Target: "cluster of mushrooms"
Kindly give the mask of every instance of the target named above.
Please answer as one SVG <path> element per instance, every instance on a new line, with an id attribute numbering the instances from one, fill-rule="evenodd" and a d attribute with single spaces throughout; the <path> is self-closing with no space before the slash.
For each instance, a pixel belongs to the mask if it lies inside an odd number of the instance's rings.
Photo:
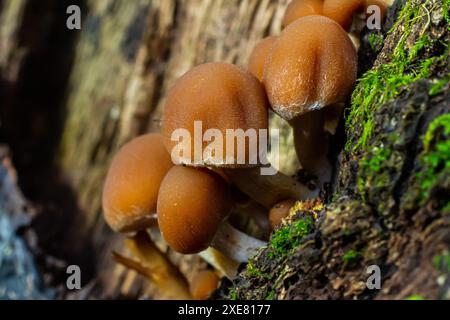
<path id="1" fill-rule="evenodd" d="M 330 179 L 330 164 L 327 156 L 329 135 L 334 133 L 345 103 L 356 81 L 357 67 L 357 49 L 348 32 L 358 33 L 357 22 L 361 20 L 367 6 L 375 4 L 385 13 L 387 4 L 381 0 L 295 0 L 288 6 L 283 22 L 284 29 L 280 35 L 265 38 L 254 48 L 247 69 L 223 62 L 207 63 L 195 67 L 178 79 L 168 94 L 163 115 L 161 133 L 151 133 L 136 138 L 124 145 L 113 159 L 105 182 L 102 201 L 105 219 L 113 230 L 127 235 L 127 246 L 138 261 L 114 253 L 115 260 L 147 276 L 165 292 L 168 298 L 195 299 L 207 298 L 218 285 L 219 275 L 233 277 L 239 263 L 246 262 L 256 249 L 266 244 L 266 239 L 258 239 L 243 232 L 231 225 L 227 218 L 239 209 L 253 216 L 262 229 L 278 226 L 295 202 L 317 197 L 320 187 Z M 224 133 L 228 129 L 268 129 L 269 107 L 293 127 L 296 151 L 303 169 L 317 178 L 318 184 L 313 187 L 307 186 L 280 172 L 266 176 L 260 175 L 260 165 L 232 164 L 214 159 L 192 159 L 171 154 L 176 142 L 171 139 L 173 131 L 180 128 L 188 129 L 194 137 L 194 121 L 202 121 L 203 130 L 218 129 Z M 200 272 L 190 284 L 162 251 L 153 242 L 147 230 L 159 228 L 163 240 L 175 251 L 184 254 L 199 254 L 217 269 Z"/>

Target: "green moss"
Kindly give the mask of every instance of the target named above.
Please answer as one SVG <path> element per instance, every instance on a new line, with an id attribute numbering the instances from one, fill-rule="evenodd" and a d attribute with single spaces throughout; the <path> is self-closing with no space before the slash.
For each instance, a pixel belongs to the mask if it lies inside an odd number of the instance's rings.
<path id="1" fill-rule="evenodd" d="M 405 300 L 425 300 L 425 298 L 419 295 L 415 294 L 411 295 L 405 298 Z"/>
<path id="2" fill-rule="evenodd" d="M 356 88 L 352 95 L 350 112 L 347 118 L 346 125 L 350 137 L 355 134 L 354 130 L 361 131 L 357 137 L 349 139 L 346 146 L 347 151 L 354 150 L 367 146 L 372 135 L 374 126 L 373 115 L 378 107 L 396 97 L 409 85 L 421 79 L 429 77 L 431 66 L 441 62 L 445 62 L 449 54 L 448 42 L 443 44 L 446 50 L 439 56 L 428 58 L 424 51 L 442 44 L 438 39 L 430 38 L 426 33 L 430 25 L 428 21 L 430 12 L 430 1 L 426 1 L 423 6 L 418 6 L 411 0 L 406 2 L 396 23 L 391 30 L 395 30 L 401 22 L 403 32 L 388 58 L 390 62 L 378 66 L 368 72 L 359 80 Z M 412 45 L 410 37 L 416 25 L 423 25 L 423 30 L 419 33 L 420 35 Z"/>
<path id="3" fill-rule="evenodd" d="M 356 262 L 362 259 L 363 255 L 359 252 L 354 250 L 348 250 L 343 256 L 342 258 L 344 263 L 348 264 L 351 263 Z"/>
<path id="4" fill-rule="evenodd" d="M 312 232 L 314 224 L 314 219 L 311 217 L 304 217 L 287 226 L 285 226 L 279 229 L 274 233 L 270 242 L 269 247 L 272 257 L 278 255 L 285 256 L 292 250 L 299 246 L 301 241 L 304 237 Z"/>
<path id="5" fill-rule="evenodd" d="M 377 51 L 379 47 L 383 45 L 384 39 L 385 38 L 381 35 L 377 34 L 370 34 L 368 38 L 369 44 L 371 48 L 373 51 Z"/>
<path id="6" fill-rule="evenodd" d="M 421 171 L 417 173 L 416 178 L 420 185 L 420 190 L 419 203 L 423 204 L 429 196 L 429 190 L 434 186 L 436 182 L 442 175 L 447 175 L 450 171 L 450 114 L 446 114 L 436 118 L 429 126 L 427 131 L 423 139 L 424 151 L 420 157 L 419 162 L 421 166 Z M 437 135 L 441 135 L 437 142 L 434 141 Z"/>

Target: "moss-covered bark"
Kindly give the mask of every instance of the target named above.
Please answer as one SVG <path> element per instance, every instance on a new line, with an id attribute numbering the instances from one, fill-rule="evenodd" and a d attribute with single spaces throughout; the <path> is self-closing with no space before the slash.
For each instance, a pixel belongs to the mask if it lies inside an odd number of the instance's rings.
<path id="1" fill-rule="evenodd" d="M 217 296 L 241 299 L 319 299 L 450 298 L 450 157 L 449 134 L 450 130 L 449 49 L 449 1 L 425 0 L 396 1 L 385 23 L 391 25 L 386 32 L 364 33 L 361 69 L 366 70 L 371 57 L 377 56 L 373 67 L 362 75 L 354 92 L 346 116 L 346 145 L 340 156 L 339 178 L 332 200 L 322 209 L 298 208 L 287 224 L 273 234 L 271 243 L 249 262 L 232 285 L 222 287 Z M 376 264 L 382 271 L 382 290 L 369 290 L 366 285 L 367 278 L 366 267 Z M 288 252 L 274 251 L 274 246 L 281 241 Z M 307 222 L 315 216 L 313 225 Z M 302 232 L 306 222 L 308 232 Z"/>
<path id="2" fill-rule="evenodd" d="M 11 145 L 22 188 L 42 206 L 34 225 L 46 252 L 83 266 L 83 270 L 91 269 L 95 253 L 99 274 L 99 297 L 142 292 L 143 281 L 134 274 L 112 264 L 109 255 L 112 246 L 117 248 L 121 238 L 112 235 L 101 219 L 100 194 L 105 173 L 111 157 L 120 145 L 139 133 L 158 130 L 164 95 L 175 79 L 195 64 L 219 60 L 245 65 L 250 51 L 258 40 L 269 33 L 276 34 L 280 31 L 280 21 L 288 0 L 240 1 L 195 0 L 123 1 L 0 0 L 0 69 L 1 137 Z M 360 61 L 360 80 L 347 109 L 345 130 L 337 136 L 346 138 L 335 145 L 346 145 L 340 155 L 337 181 L 330 201 L 300 204 L 289 222 L 274 234 L 271 244 L 247 265 L 231 287 L 224 285 L 217 297 L 244 298 L 363 298 L 448 297 L 449 279 L 449 149 L 448 140 L 449 86 L 449 0 L 402 0 L 395 3 L 381 31 L 364 32 Z M 297 166 L 291 133 L 283 121 L 273 116 L 271 124 L 282 129 L 281 162 L 285 172 L 294 172 Z M 64 28 L 66 6 L 75 2 L 83 6 L 83 22 L 81 32 L 70 32 Z M 383 270 L 383 287 L 381 291 L 367 290 L 366 285 L 366 266 L 377 263 Z M 187 275 L 199 265 L 198 261 L 169 253 Z M 158 297 L 151 287 L 146 296 Z"/>

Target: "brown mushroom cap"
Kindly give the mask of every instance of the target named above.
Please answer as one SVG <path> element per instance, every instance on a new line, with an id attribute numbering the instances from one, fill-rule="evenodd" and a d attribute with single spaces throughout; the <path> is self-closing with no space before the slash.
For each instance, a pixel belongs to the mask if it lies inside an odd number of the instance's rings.
<path id="1" fill-rule="evenodd" d="M 273 228 L 275 228 L 282 224 L 282 219 L 288 216 L 290 209 L 295 205 L 296 201 L 294 200 L 285 200 L 277 204 L 270 210 L 269 215 L 269 220 Z"/>
<path id="2" fill-rule="evenodd" d="M 197 274 L 192 280 L 190 286 L 190 290 L 192 297 L 196 300 L 203 300 L 208 299 L 213 292 L 218 288 L 219 282 L 220 280 L 216 272 L 210 270 L 206 270 Z"/>
<path id="3" fill-rule="evenodd" d="M 217 62 L 200 65 L 194 68 L 181 77 L 170 91 L 164 108 L 162 130 L 166 148 L 171 154 L 178 141 L 171 141 L 172 133 L 178 129 L 187 129 L 194 139 L 194 121 L 201 121 L 203 130 L 202 134 L 209 129 L 217 129 L 221 131 L 223 137 L 226 137 L 226 129 L 241 129 L 245 131 L 249 129 L 268 129 L 268 107 L 267 98 L 261 84 L 251 73 L 231 64 Z M 202 165 L 221 166 L 234 166 L 225 164 L 226 149 L 224 144 L 223 157 L 207 159 L 202 159 Z M 175 163 L 192 165 L 195 161 L 194 142 L 192 142 L 190 159 L 179 155 L 172 155 Z M 202 142 L 204 151 L 210 142 Z"/>
<path id="4" fill-rule="evenodd" d="M 352 22 L 353 16 L 357 11 L 362 9 L 364 5 L 364 0 L 325 0 L 323 7 L 323 14 L 333 20 L 340 24 L 343 28 L 347 30 L 351 26 Z"/>
<path id="5" fill-rule="evenodd" d="M 306 16 L 313 15 L 318 15 L 322 14 L 323 0 L 293 0 L 288 6 L 284 16 L 282 26 L 286 27 L 293 22 L 298 19 Z"/>
<path id="6" fill-rule="evenodd" d="M 291 120 L 307 112 L 322 108 L 328 105 L 344 101 L 349 95 L 356 80 L 357 66 L 357 56 L 356 51 L 349 37 L 339 24 L 328 18 L 321 16 L 309 16 L 300 19 L 290 25 L 284 30 L 272 49 L 265 70 L 263 80 L 270 102 L 274 111 L 287 120 Z"/>
<path id="7" fill-rule="evenodd" d="M 162 235 L 171 248 L 180 253 L 187 254 L 197 253 L 207 248 L 210 244 L 222 220 L 227 216 L 231 209 L 231 196 L 227 184 L 219 175 L 208 169 L 201 169 L 179 166 L 174 166 L 167 174 L 161 184 L 158 200 L 157 212 L 159 225 Z"/>
<path id="8" fill-rule="evenodd" d="M 146 227 L 150 224 L 151 219 L 150 215 L 156 212 L 156 205 L 160 183 L 167 172 L 173 166 L 170 156 L 164 146 L 161 134 L 147 134 L 134 139 L 122 147 L 113 159 L 107 175 L 103 190 L 102 202 L 105 220 L 114 231 L 125 232 L 138 231 Z"/>
<path id="9" fill-rule="evenodd" d="M 256 46 L 255 46 L 249 59 L 248 68 L 251 73 L 261 81 L 262 81 L 265 63 L 272 47 L 274 43 L 277 38 L 276 36 L 269 36 L 258 42 Z"/>

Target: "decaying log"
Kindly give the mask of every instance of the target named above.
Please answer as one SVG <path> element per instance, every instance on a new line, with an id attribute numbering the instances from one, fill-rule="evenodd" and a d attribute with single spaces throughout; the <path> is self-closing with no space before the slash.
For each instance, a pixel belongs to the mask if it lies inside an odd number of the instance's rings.
<path id="1" fill-rule="evenodd" d="M 64 265 L 80 264 L 85 275 L 82 280 L 90 292 L 82 292 L 83 297 L 158 297 L 158 292 L 134 273 L 113 264 L 110 254 L 112 249 L 121 250 L 122 237 L 112 234 L 102 219 L 100 196 L 105 174 L 112 156 L 123 143 L 143 132 L 158 131 L 166 92 L 177 78 L 198 63 L 222 60 L 244 66 L 255 43 L 266 35 L 279 33 L 282 16 L 288 0 L 141 0 L 137 1 L 97 0 L 0 0 L 0 140 L 9 144 L 25 195 L 39 206 L 31 227 L 38 233 L 40 247 L 48 254 L 58 257 L 63 264 L 43 265 L 58 274 L 47 284 L 60 285 L 64 280 Z M 360 81 L 346 110 L 346 125 L 338 130 L 334 153 L 340 152 L 337 178 L 330 198 L 324 205 L 301 206 L 273 238 L 272 243 L 253 259 L 232 285 L 224 285 L 217 294 L 217 298 L 404 298 L 410 296 L 429 298 L 448 297 L 449 225 L 448 217 L 449 173 L 447 118 L 440 118 L 449 113 L 448 0 L 398 0 L 391 9 L 382 31 L 364 31 L 360 59 Z M 277 117 L 272 117 L 271 125 L 282 129 L 280 148 L 282 171 L 293 174 L 298 168 L 289 127 Z M 196 257 L 181 257 L 157 242 L 188 277 L 204 264 Z M 66 7 L 77 3 L 82 9 L 82 28 L 78 31 L 65 29 Z M 382 291 L 368 290 L 366 268 L 372 264 L 380 265 L 382 272 Z"/>

